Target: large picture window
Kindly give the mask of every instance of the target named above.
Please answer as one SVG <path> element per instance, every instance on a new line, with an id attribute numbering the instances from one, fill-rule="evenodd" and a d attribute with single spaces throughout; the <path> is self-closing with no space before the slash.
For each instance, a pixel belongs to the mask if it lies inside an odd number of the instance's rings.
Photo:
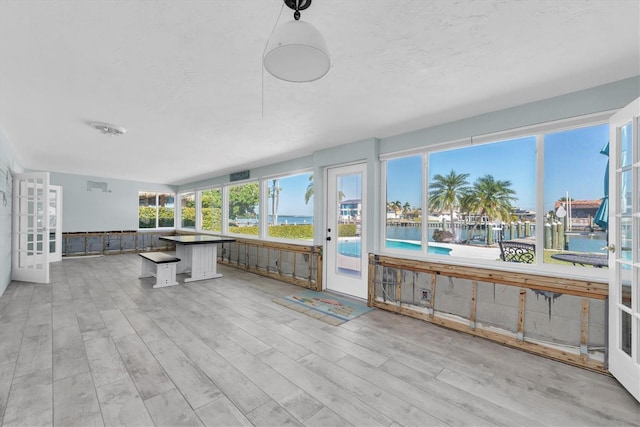
<path id="1" fill-rule="evenodd" d="M 146 192 L 142 191 L 139 194 L 139 229 L 169 228 L 174 227 L 175 203 L 175 195 L 171 193 Z"/>
<path id="2" fill-rule="evenodd" d="M 492 262 L 511 262 L 540 265 L 553 269 L 563 266 L 594 268 L 607 267 L 607 255 L 601 248 L 607 245 L 606 215 L 604 211 L 607 188 L 606 176 L 608 160 L 608 124 L 584 126 L 585 121 L 575 120 L 583 126 L 568 127 L 566 123 L 554 130 L 553 125 L 540 126 L 541 131 L 504 140 L 482 138 L 482 143 L 451 144 L 445 149 L 429 149 L 407 156 L 394 158 L 390 156 L 383 161 L 386 190 L 386 215 L 383 248 L 388 251 L 457 257 Z"/>
<path id="3" fill-rule="evenodd" d="M 259 236 L 259 182 L 250 182 L 241 184 L 231 185 L 227 187 L 228 191 L 228 211 L 229 225 L 228 227 L 229 233 L 251 235 Z"/>
<path id="4" fill-rule="evenodd" d="M 180 220 L 181 224 L 181 228 L 186 229 L 190 229 L 195 230 L 196 224 L 196 212 L 195 193 L 193 192 L 180 193 L 180 201 L 181 215 Z"/>
<path id="5" fill-rule="evenodd" d="M 222 188 L 216 188 L 212 189 L 203 190 L 199 192 L 201 208 L 200 211 L 200 221 L 202 231 L 221 232 L 222 230 Z"/>
<path id="6" fill-rule="evenodd" d="M 429 210 L 428 239 L 434 247 L 452 249 L 447 255 L 492 260 L 500 259 L 499 241 L 517 239 L 525 243 L 535 244 L 536 168 L 536 137 L 528 137 L 437 152 L 429 153 L 428 206 Z"/>
<path id="7" fill-rule="evenodd" d="M 268 237 L 279 239 L 313 240 L 313 174 L 309 173 L 298 174 L 278 177 L 265 180 L 267 191 L 268 228 L 267 233 Z"/>
<path id="8" fill-rule="evenodd" d="M 391 249 L 422 250 L 422 185 L 423 155 L 413 156 L 387 160 L 386 225 L 386 236 L 384 247 Z"/>
<path id="9" fill-rule="evenodd" d="M 607 124 L 547 134 L 544 137 L 544 211 L 545 218 L 544 263 L 571 265 L 580 265 L 578 254 L 597 254 L 602 256 L 590 258 L 596 264 L 581 264 L 593 267 L 602 267 L 608 263 L 607 257 L 601 248 L 607 245 L 608 210 L 604 213 L 600 208 L 608 188 L 608 150 L 609 128 Z"/>

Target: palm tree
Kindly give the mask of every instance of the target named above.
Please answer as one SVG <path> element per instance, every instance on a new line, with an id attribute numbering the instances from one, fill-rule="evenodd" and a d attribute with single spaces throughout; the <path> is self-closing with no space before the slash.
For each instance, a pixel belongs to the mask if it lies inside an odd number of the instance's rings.
<path id="1" fill-rule="evenodd" d="M 396 202 L 392 202 L 392 207 L 395 213 L 395 217 L 399 217 L 398 211 L 402 212 L 402 203 L 398 200 L 394 201 Z"/>
<path id="2" fill-rule="evenodd" d="M 511 187 L 512 183 L 507 180 L 497 180 L 489 174 L 479 178 L 474 182 L 469 202 L 470 208 L 478 214 L 480 219 L 486 215 L 490 221 L 495 219 L 507 222 L 510 220 L 513 210 L 512 202 L 517 201 L 516 193 Z M 476 221 L 477 228 L 480 221 Z"/>
<path id="3" fill-rule="evenodd" d="M 314 190 L 314 185 L 313 174 L 310 174 L 308 178 L 309 182 L 308 186 L 307 186 L 304 198 L 305 198 L 305 204 L 309 204 L 308 203 L 312 196 L 313 198 Z"/>
<path id="4" fill-rule="evenodd" d="M 269 188 L 269 196 L 272 200 L 272 206 L 271 213 L 273 225 L 278 225 L 278 213 L 279 199 L 279 195 L 282 189 L 282 188 L 278 186 L 279 180 L 277 179 L 273 179 L 273 186 Z"/>
<path id="5" fill-rule="evenodd" d="M 474 199 L 470 189 L 467 193 L 462 196 L 460 202 L 459 211 L 463 214 L 469 215 L 470 213 L 474 212 Z"/>
<path id="6" fill-rule="evenodd" d="M 309 200 L 313 197 L 314 193 L 314 179 L 313 174 L 310 174 L 308 178 L 309 182 L 308 186 L 307 186 L 304 198 L 305 200 L 305 204 L 308 204 Z M 340 190 L 338 195 L 339 199 L 339 203 L 344 198 L 345 194 L 341 191 Z"/>
<path id="7" fill-rule="evenodd" d="M 410 212 L 411 208 L 411 206 L 409 202 L 405 202 L 403 206 L 402 207 L 403 211 L 403 215 L 405 218 L 405 219 L 407 218 L 407 214 Z"/>
<path id="8" fill-rule="evenodd" d="M 449 174 L 444 176 L 440 174 L 436 174 L 429 185 L 429 206 L 431 211 L 449 211 L 450 216 L 451 230 L 454 230 L 454 224 L 453 211 L 461 205 L 463 197 L 469 192 L 468 182 L 467 179 L 470 174 L 458 174 L 452 169 Z"/>

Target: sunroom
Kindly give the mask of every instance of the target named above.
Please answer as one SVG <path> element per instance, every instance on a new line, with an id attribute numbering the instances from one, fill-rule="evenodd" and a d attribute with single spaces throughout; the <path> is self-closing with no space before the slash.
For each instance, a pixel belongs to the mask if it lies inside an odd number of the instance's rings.
<path id="1" fill-rule="evenodd" d="M 640 38 L 637 1 L 511 2 L 272 1 L 162 2 L 24 2 L 4 0 L 0 3 L 0 234 L 0 338 L 9 345 L 0 352 L 0 415 L 6 425 L 113 423 L 164 424 L 386 424 L 634 424 L 640 398 Z M 294 12 L 320 32 L 330 56 L 330 71 L 314 81 L 293 84 L 262 65 L 272 37 Z M 321 300 L 349 301 L 369 310 L 344 323 L 276 301 L 305 291 Z M 175 279 L 162 289 L 140 273 L 141 255 L 159 252 L 176 259 Z M 180 239 L 223 239 L 200 253 Z M 519 394 L 552 409 L 544 416 L 516 401 Z M 196 277 L 196 257 L 209 257 L 202 278 Z M 584 388 L 603 389 L 602 401 L 584 394 Z M 32 393 L 38 403 L 32 414 L 23 412 Z M 118 393 L 137 409 L 129 411 Z"/>

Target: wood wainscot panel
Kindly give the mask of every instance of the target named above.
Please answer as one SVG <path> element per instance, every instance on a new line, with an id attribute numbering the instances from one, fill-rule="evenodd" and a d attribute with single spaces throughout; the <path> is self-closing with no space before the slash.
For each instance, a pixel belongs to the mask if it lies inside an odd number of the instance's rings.
<path id="1" fill-rule="evenodd" d="M 450 265 L 369 254 L 369 276 L 368 305 L 412 317 L 452 329 L 488 339 L 509 346 L 601 373 L 607 373 L 604 357 L 604 342 L 589 342 L 589 324 L 594 324 L 601 329 L 606 326 L 605 311 L 590 311 L 590 302 L 598 302 L 601 307 L 608 296 L 608 284 L 604 283 L 543 275 Z M 548 323 L 543 332 L 536 334 L 525 327 L 527 314 L 535 319 L 548 314 L 539 311 L 527 312 L 527 292 L 536 297 L 531 302 L 540 310 L 540 305 L 549 304 Z M 480 319 L 478 304 L 480 285 L 485 289 L 483 308 L 488 311 L 503 311 L 514 315 L 494 316 L 503 319 L 505 323 L 486 321 L 490 316 Z M 404 271 L 424 274 L 417 285 L 414 275 L 413 290 L 404 292 L 404 288 L 411 289 L 411 283 L 403 283 Z M 563 295 L 572 295 L 561 306 L 565 312 L 552 314 L 551 303 Z M 501 286 L 503 290 L 513 289 L 510 297 L 497 301 L 495 286 Z M 561 327 L 566 323 L 578 323 L 576 333 L 568 327 L 554 335 L 553 324 Z M 493 300 L 487 303 L 486 290 L 493 285 Z M 535 302 L 538 296 L 544 297 L 544 301 Z M 548 340 L 541 339 L 538 335 L 544 335 Z M 439 296 L 436 302 L 436 290 Z M 444 286 L 446 291 L 439 290 Z"/>

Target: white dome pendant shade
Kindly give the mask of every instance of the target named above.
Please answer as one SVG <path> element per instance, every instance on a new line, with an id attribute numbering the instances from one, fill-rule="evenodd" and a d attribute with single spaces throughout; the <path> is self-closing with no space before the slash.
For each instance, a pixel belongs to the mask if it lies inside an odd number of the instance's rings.
<path id="1" fill-rule="evenodd" d="M 276 29 L 267 43 L 263 59 L 263 63 L 266 70 L 275 77 L 285 81 L 298 83 L 315 81 L 323 77 L 330 70 L 331 62 L 323 36 L 315 27 L 307 22 L 297 20 L 284 23 Z"/>

